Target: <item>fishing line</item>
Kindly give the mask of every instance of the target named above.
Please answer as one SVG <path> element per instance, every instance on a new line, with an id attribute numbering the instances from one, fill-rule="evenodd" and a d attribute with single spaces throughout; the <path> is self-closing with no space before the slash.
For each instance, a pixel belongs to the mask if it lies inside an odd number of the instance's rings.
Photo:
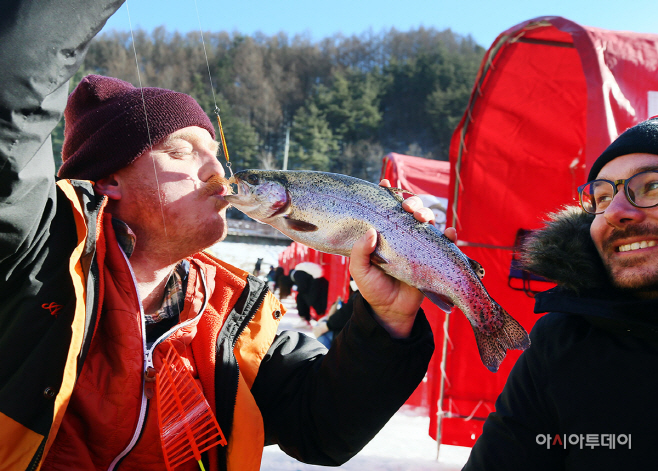
<path id="1" fill-rule="evenodd" d="M 139 67 L 138 59 L 129 8 L 129 2 L 126 0 L 126 9 L 128 14 L 128 18 L 132 42 L 133 51 L 135 60 L 139 86 L 141 94 L 143 108 L 148 139 L 149 143 L 149 148 L 152 152 L 152 141 L 148 121 L 148 116 Z M 156 185 L 165 240 L 169 242 L 164 208 L 155 159 L 151 151 L 151 157 Z M 174 263 L 168 243 L 164 245 L 169 265 Z M 181 312 L 178 303 L 175 303 L 179 319 Z"/>
<path id="2" fill-rule="evenodd" d="M 211 409 L 204 397 L 202 392 L 197 388 L 196 393 L 193 399 L 203 402 L 201 409 L 203 413 L 199 415 L 196 410 L 191 414 L 181 411 L 181 416 L 175 421 L 184 425 L 200 417 L 205 419 L 195 425 L 196 429 L 194 435 L 189 429 L 186 435 L 189 441 L 190 448 L 194 451 L 193 455 L 196 459 L 202 471 L 205 471 L 201 458 L 200 453 L 218 444 L 226 445 L 226 441 Z M 169 266 L 173 264 L 170 248 L 163 202 L 160 187 L 157 168 L 152 150 L 153 146 L 148 123 L 148 115 L 146 106 L 134 36 L 128 3 L 126 0 L 126 8 L 128 12 L 128 17 L 141 95 L 151 156 L 155 178 L 165 239 L 166 240 L 165 249 L 169 262 Z M 166 400 L 172 399 L 175 394 L 178 398 L 178 389 L 185 391 L 185 385 L 173 381 L 170 387 L 169 392 L 164 401 L 161 397 L 160 387 L 156 386 L 156 400 L 159 426 L 161 430 L 161 441 L 168 471 L 170 469 L 167 451 L 172 451 L 171 441 L 166 437 L 172 437 L 172 435 L 163 434 L 161 419 L 162 410 L 167 407 Z M 219 434 L 208 436 L 213 430 L 208 431 L 207 423 L 211 418 Z M 193 387 L 195 383 L 186 367 L 179 358 L 179 369 L 186 371 Z M 219 117 L 219 108 L 215 105 L 222 141 L 225 146 L 224 138 Z M 174 303 L 180 321 L 181 309 L 177 299 Z M 167 358 L 164 358 L 164 367 L 169 369 Z M 178 458 L 188 461 L 188 457 L 186 455 Z M 156 384 L 159 378 L 159 372 L 156 376 Z M 175 267 L 173 273 L 169 276 L 175 276 Z M 188 345 L 184 345 L 186 353 Z M 206 446 L 200 450 L 200 445 Z M 203 433 L 199 436 L 199 429 Z M 175 449 L 180 452 L 180 447 Z M 228 153 L 226 157 L 228 165 Z M 142 334 L 146 337 L 146 331 Z M 202 440 L 200 444 L 196 440 Z M 170 351 L 174 350 L 170 346 Z M 175 434 L 172 438 L 176 439 Z M 206 60 L 208 65 L 207 55 Z"/>
<path id="3" fill-rule="evenodd" d="M 152 150 L 152 141 L 148 121 L 148 117 L 143 89 L 139 67 L 132 24 L 129 9 L 128 0 L 126 0 L 126 7 L 128 14 L 128 18 L 131 35 L 133 50 L 136 64 L 136 68 L 141 96 L 149 145 L 150 150 Z M 168 240 L 167 230 L 162 198 L 160 188 L 157 169 L 153 155 L 151 153 L 151 158 L 153 166 L 157 189 L 158 189 L 158 197 L 160 205 L 160 210 L 162 219 L 165 238 Z M 167 247 L 169 262 L 172 263 L 171 256 Z"/>
<path id="4" fill-rule="evenodd" d="M 229 160 L 229 156 L 227 147 L 220 116 L 220 110 L 217 104 L 217 102 L 212 79 L 207 52 L 201 24 L 197 1 L 198 0 L 194 0 L 195 6 L 199 27 L 200 35 L 207 67 L 211 91 L 214 103 L 214 110 L 217 120 L 219 133 L 223 151 L 226 161 L 226 165 L 231 175 L 231 179 L 233 177 L 233 173 L 231 164 Z"/>

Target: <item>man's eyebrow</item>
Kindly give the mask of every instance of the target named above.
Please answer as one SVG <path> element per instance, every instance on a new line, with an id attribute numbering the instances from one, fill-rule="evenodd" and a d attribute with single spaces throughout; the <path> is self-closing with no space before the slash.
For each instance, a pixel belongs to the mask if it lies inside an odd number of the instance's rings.
<path id="1" fill-rule="evenodd" d="M 642 172 L 647 171 L 653 170 L 654 171 L 658 170 L 658 165 L 648 165 L 646 166 L 640 167 L 635 169 L 634 172 L 634 174 Z"/>

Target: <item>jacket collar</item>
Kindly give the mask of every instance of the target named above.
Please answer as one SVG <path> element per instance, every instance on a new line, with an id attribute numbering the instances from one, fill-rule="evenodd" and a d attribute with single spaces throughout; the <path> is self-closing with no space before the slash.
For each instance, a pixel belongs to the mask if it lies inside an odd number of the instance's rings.
<path id="1" fill-rule="evenodd" d="M 585 290 L 600 288 L 608 289 L 612 287 L 604 266 L 591 238 L 589 230 L 594 217 L 582 211 L 579 207 L 569 206 L 558 212 L 550 214 L 543 228 L 532 233 L 526 240 L 523 247 L 522 260 L 523 267 L 528 271 L 553 281 L 562 287 L 579 293 Z"/>
<path id="2" fill-rule="evenodd" d="M 591 239 L 589 231 L 593 216 L 583 212 L 579 207 L 571 206 L 550 215 L 545 227 L 533 233 L 526 241 L 523 248 L 522 263 L 526 270 L 556 282 L 558 287 L 536 295 L 535 312 L 540 313 L 552 311 L 573 313 L 604 319 L 611 323 L 620 322 L 627 326 L 631 324 L 651 329 L 658 329 L 658 300 L 645 300 L 636 298 L 623 291 L 617 289 L 612 285 L 598 253 Z"/>
<path id="3" fill-rule="evenodd" d="M 112 224 L 115 234 L 117 241 L 124 252 L 129 259 L 134 251 L 136 243 L 136 236 L 134 233 L 126 223 L 118 219 L 113 217 L 112 220 Z"/>

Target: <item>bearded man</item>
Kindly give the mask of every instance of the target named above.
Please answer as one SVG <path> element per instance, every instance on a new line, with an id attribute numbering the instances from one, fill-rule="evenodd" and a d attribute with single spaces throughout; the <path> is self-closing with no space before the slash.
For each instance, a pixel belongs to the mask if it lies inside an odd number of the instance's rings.
<path id="1" fill-rule="evenodd" d="M 573 207 L 553 215 L 545 228 L 535 233 L 525 247 L 525 265 L 528 270 L 557 282 L 558 287 L 536 295 L 535 313 L 550 312 L 537 321 L 531 334 L 532 344 L 517 361 L 496 404 L 496 411 L 489 416 L 464 470 L 591 470 L 652 469 L 655 465 L 658 410 L 656 395 L 658 388 L 658 116 L 625 130 L 596 160 L 589 173 L 588 182 L 579 188 L 581 208 Z"/>

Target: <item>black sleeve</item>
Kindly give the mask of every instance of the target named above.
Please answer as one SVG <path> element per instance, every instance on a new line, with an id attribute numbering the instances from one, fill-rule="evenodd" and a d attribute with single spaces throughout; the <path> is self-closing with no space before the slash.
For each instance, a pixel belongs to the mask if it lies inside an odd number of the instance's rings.
<path id="1" fill-rule="evenodd" d="M 263 416 L 267 444 L 277 443 L 286 453 L 303 462 L 332 466 L 340 465 L 350 459 L 370 441 L 411 394 L 423 378 L 434 348 L 432 333 L 424 313 L 419 311 L 410 338 L 393 340 L 371 315 L 365 302 L 359 295 L 351 320 L 343 329 L 329 352 L 317 340 L 298 332 L 283 332 L 275 340 L 263 361 L 253 386 L 252 391 Z"/>
<path id="2" fill-rule="evenodd" d="M 564 469 L 564 449 L 543 444 L 547 434 L 552 437 L 560 431 L 557 411 L 546 393 L 549 389 L 547 385 L 553 375 L 550 370 L 549 363 L 555 337 L 545 315 L 534 326 L 531 335 L 531 347 L 522 354 L 511 371 L 504 388 L 496 402 L 496 411 L 490 414 L 484 425 L 482 434 L 475 444 L 463 471 L 555 470 Z"/>
<path id="3" fill-rule="evenodd" d="M 60 385 L 72 379 L 63 377 L 74 329 L 71 325 L 77 304 L 68 259 L 79 241 L 71 205 L 62 192 L 56 191 L 54 162 L 50 134 L 63 113 L 68 93 L 68 81 L 82 62 L 89 42 L 122 1 L 62 0 L 10 0 L 2 2 L 0 9 L 0 301 L 0 393 L 3 418 L 24 426 L 33 435 L 48 439 L 54 415 L 62 403 Z M 51 387 L 59 396 L 44 400 L 43 390 Z M 89 289 L 86 300 L 93 307 L 93 290 Z M 48 311 L 52 305 L 57 305 L 57 314 Z M 36 465 L 41 455 L 38 451 L 35 456 Z M 13 466 L 4 462 L 0 468 Z M 25 454 L 37 451 L 24 449 Z"/>
<path id="4" fill-rule="evenodd" d="M 352 314 L 353 310 L 355 294 L 352 294 L 344 304 L 332 315 L 328 318 L 327 322 L 327 326 L 331 331 L 338 332 L 342 329 L 349 320 Z"/>
<path id="5" fill-rule="evenodd" d="M 68 81 L 83 61 L 89 42 L 102 27 L 107 19 L 121 4 L 123 0 L 90 1 L 86 0 L 44 1 L 10 1 L 3 2 L 0 17 L 0 264 L 19 251 L 25 251 L 38 244 L 55 212 L 55 169 L 50 134 L 62 115 L 68 95 Z M 12 267 L 2 264 L 2 271 L 11 271 Z"/>

